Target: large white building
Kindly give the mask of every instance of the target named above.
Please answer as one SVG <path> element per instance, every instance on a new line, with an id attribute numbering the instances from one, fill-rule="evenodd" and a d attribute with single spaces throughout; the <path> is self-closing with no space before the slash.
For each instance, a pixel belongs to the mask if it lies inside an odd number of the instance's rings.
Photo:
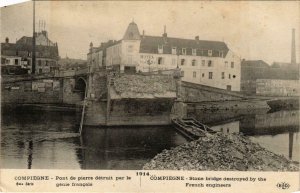
<path id="1" fill-rule="evenodd" d="M 118 66 L 121 72 L 145 72 L 179 68 L 182 70 L 183 76 L 182 80 L 195 83 L 228 90 L 236 91 L 240 91 L 241 69 L 241 59 L 231 51 L 224 42 L 200 40 L 198 35 L 193 39 L 185 39 L 168 37 L 165 29 L 162 36 L 149 36 L 139 33 L 138 26 L 133 22 L 129 24 L 129 25 L 122 39 L 118 41 L 114 41 L 111 45 L 106 48 L 106 59 L 100 64 L 107 66 Z M 102 55 L 95 53 L 95 57 Z"/>

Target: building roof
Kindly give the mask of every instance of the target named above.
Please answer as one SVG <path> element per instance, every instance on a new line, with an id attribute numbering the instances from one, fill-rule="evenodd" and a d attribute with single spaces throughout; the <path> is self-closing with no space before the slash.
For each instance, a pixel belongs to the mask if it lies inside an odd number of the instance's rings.
<path id="1" fill-rule="evenodd" d="M 32 44 L 32 40 L 33 42 L 32 37 L 31 37 L 24 36 L 15 42 L 18 44 Z"/>
<path id="2" fill-rule="evenodd" d="M 28 54 L 32 52 L 32 44 L 12 43 L 1 43 L 1 55 L 12 56 L 16 56 L 27 57 L 30 55 Z M 36 45 L 36 57 L 39 58 L 46 58 L 59 59 L 58 48 L 57 46 L 50 46 Z"/>
<path id="3" fill-rule="evenodd" d="M 245 67 L 258 68 L 266 68 L 270 67 L 270 65 L 264 61 L 262 60 L 242 60 L 241 65 L 241 67 Z"/>
<path id="4" fill-rule="evenodd" d="M 186 48 L 186 54 L 188 55 L 192 55 L 192 49 L 196 49 L 197 55 L 203 55 L 202 51 L 203 49 L 204 53 L 208 51 L 208 50 L 212 50 L 213 52 L 213 56 L 219 56 L 219 53 L 216 51 L 223 51 L 225 57 L 229 50 L 227 46 L 224 42 L 218 41 L 199 40 L 193 39 L 189 39 L 175 38 L 163 36 L 143 36 L 141 39 L 140 49 L 140 53 L 158 53 L 158 46 L 161 45 L 163 46 L 163 53 L 166 54 L 171 54 L 173 49 L 171 48 L 176 47 L 178 55 L 179 54 L 181 54 L 182 48 Z M 206 55 L 208 54 L 203 54 Z"/>
<path id="5" fill-rule="evenodd" d="M 137 24 L 133 22 L 131 22 L 128 27 L 123 37 L 124 40 L 139 40 L 141 38 L 140 35 Z"/>

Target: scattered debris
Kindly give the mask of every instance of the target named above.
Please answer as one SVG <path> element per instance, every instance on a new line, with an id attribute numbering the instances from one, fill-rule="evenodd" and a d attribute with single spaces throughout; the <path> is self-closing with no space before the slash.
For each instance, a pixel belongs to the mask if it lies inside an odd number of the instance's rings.
<path id="1" fill-rule="evenodd" d="M 149 162 L 144 165 L 143 169 L 150 170 L 154 169 L 157 170 L 208 170 L 215 171 L 217 170 L 226 171 L 299 171 L 299 163 L 286 159 L 283 155 L 278 155 L 267 150 L 256 143 L 251 142 L 250 138 L 240 135 L 242 134 L 231 134 L 227 135 L 222 133 L 219 133 L 211 136 L 207 136 L 171 149 L 172 150 L 165 150 L 161 153 L 157 155 Z"/>
<path id="2" fill-rule="evenodd" d="M 175 91 L 176 89 L 175 84 L 171 82 L 173 81 L 173 77 L 169 76 L 157 75 L 146 76 L 140 75 L 124 75 L 116 78 L 114 82 L 114 86 L 117 93 L 131 92 L 140 93 L 146 93 L 150 94 L 159 93 L 164 93 L 168 91 Z"/>

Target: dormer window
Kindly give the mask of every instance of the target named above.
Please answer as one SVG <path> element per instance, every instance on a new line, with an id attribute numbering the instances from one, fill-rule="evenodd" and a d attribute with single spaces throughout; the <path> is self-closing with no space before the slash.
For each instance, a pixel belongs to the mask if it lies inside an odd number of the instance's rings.
<path id="1" fill-rule="evenodd" d="M 161 54 L 163 53 L 163 45 L 158 45 L 158 53 Z"/>
<path id="2" fill-rule="evenodd" d="M 182 48 L 182 55 L 186 55 L 186 48 Z"/>
<path id="3" fill-rule="evenodd" d="M 176 49 L 177 51 L 176 47 L 172 47 L 172 54 L 175 55 L 177 54 Z"/>
<path id="4" fill-rule="evenodd" d="M 223 51 L 219 51 L 219 57 L 223 57 L 222 58 L 224 57 L 224 52 Z"/>
<path id="5" fill-rule="evenodd" d="M 192 55 L 195 56 L 196 56 L 196 49 L 192 49 Z"/>
<path id="6" fill-rule="evenodd" d="M 210 56 L 211 58 L 212 54 L 212 50 L 208 50 L 208 56 Z"/>

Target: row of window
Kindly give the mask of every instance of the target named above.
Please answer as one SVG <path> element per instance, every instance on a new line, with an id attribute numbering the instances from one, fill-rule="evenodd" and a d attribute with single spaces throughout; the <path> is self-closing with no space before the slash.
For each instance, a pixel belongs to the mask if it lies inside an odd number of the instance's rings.
<path id="1" fill-rule="evenodd" d="M 201 65 L 204 66 L 205 66 L 207 62 L 207 66 L 212 68 L 213 64 L 212 60 L 201 60 Z M 159 65 L 163 65 L 164 63 L 164 58 L 162 57 L 158 57 L 157 60 L 157 64 Z M 180 61 L 180 65 L 183 66 L 187 65 L 186 64 L 186 59 L 181 59 Z M 197 60 L 193 59 L 191 62 L 191 66 L 197 66 Z M 172 60 L 172 65 L 175 65 L 176 64 L 176 60 L 174 57 Z M 228 61 L 225 61 L 225 67 L 228 67 Z M 234 62 L 231 62 L 231 68 L 234 68 Z"/>
<path id="2" fill-rule="evenodd" d="M 208 79 L 213 79 L 213 72 L 209 72 L 208 75 Z M 228 79 L 231 79 L 231 77 L 233 78 L 236 78 L 236 75 L 232 75 L 232 76 L 230 75 L 232 74 L 228 74 Z M 221 79 L 225 79 L 225 72 L 222 72 L 221 75 Z M 197 76 L 197 72 L 193 71 L 193 78 L 196 78 Z M 205 73 L 202 73 L 202 78 L 206 77 L 205 76 Z M 184 76 L 184 71 L 183 74 Z"/>
<path id="3" fill-rule="evenodd" d="M 207 51 L 207 55 L 210 57 L 212 57 L 213 53 L 213 50 L 203 50 L 201 48 L 200 52 L 200 56 L 201 55 L 203 56 L 206 51 Z M 172 47 L 171 53 L 174 55 L 179 54 L 180 52 L 180 50 L 176 47 Z M 159 54 L 163 54 L 163 45 L 158 45 L 158 52 Z M 187 55 L 187 48 L 181 48 L 181 55 Z M 220 57 L 224 57 L 224 51 L 218 51 L 218 56 Z M 192 51 L 192 55 L 195 56 L 197 55 L 197 49 L 193 48 Z"/>

